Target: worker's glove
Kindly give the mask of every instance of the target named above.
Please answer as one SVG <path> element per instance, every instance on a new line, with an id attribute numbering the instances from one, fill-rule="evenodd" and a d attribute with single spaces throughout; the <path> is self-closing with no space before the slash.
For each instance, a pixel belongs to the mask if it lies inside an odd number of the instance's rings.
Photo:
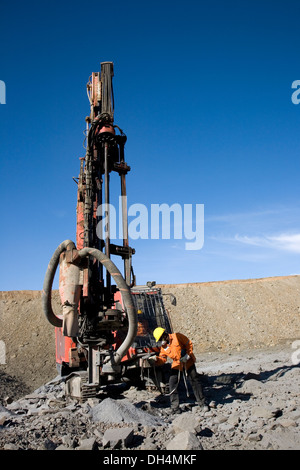
<path id="1" fill-rule="evenodd" d="M 156 362 L 157 358 L 157 357 L 158 356 L 154 355 L 147 358 L 147 359 L 150 364 L 152 363 L 154 364 Z"/>
<path id="2" fill-rule="evenodd" d="M 190 358 L 191 357 L 187 354 L 186 354 L 179 360 L 182 362 L 186 363 Z"/>

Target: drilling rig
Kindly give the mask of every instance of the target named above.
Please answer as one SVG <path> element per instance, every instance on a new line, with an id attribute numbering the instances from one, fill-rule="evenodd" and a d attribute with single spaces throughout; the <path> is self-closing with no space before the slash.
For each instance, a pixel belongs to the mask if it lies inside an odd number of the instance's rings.
<path id="1" fill-rule="evenodd" d="M 67 394 L 83 399 L 97 395 L 101 387 L 122 381 L 152 382 L 160 388 L 165 385 L 162 378 L 150 376 L 151 367 L 146 358 L 157 348 L 151 332 L 159 325 L 172 333 L 171 322 L 163 301 L 163 294 L 153 281 L 144 286 L 137 286 L 131 260 L 136 251 L 129 246 L 127 206 L 126 177 L 130 169 L 125 160 L 125 145 L 127 137 L 114 120 L 114 100 L 113 85 L 114 67 L 112 62 L 101 62 L 101 71 L 92 73 L 87 84 L 87 93 L 90 106 L 90 114 L 85 120 L 86 148 L 85 155 L 80 158 L 80 169 L 78 178 L 73 178 L 77 184 L 76 235 L 76 244 L 71 240 L 65 240 L 55 250 L 46 271 L 42 297 L 43 310 L 47 319 L 55 328 L 57 370 L 65 378 Z M 111 244 L 110 184 L 111 178 L 120 176 L 119 196 L 121 201 L 122 245 Z M 52 307 L 52 284 L 59 265 L 59 290 L 62 312 L 55 314 Z M 123 259 L 123 275 L 112 260 L 113 255 Z M 173 303 L 177 301 L 170 295 Z"/>

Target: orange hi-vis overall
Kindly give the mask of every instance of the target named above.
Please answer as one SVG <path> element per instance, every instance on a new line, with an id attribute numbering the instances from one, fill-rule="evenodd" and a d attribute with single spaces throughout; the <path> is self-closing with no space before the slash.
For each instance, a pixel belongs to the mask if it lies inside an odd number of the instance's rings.
<path id="1" fill-rule="evenodd" d="M 184 335 L 180 333 L 175 333 L 173 334 L 169 334 L 169 344 L 161 347 L 160 352 L 157 358 L 156 363 L 157 366 L 164 364 L 168 358 L 172 359 L 173 361 L 171 368 L 183 371 L 183 364 L 180 360 L 182 350 L 185 350 L 190 357 L 190 358 L 185 364 L 186 371 L 197 361 L 193 353 L 193 346 L 191 341 Z"/>

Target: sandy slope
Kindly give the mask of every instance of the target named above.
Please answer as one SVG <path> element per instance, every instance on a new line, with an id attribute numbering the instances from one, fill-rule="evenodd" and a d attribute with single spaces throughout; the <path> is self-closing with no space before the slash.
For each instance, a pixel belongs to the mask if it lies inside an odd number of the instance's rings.
<path id="1" fill-rule="evenodd" d="M 173 293 L 177 300 L 177 305 L 172 307 L 168 295 L 164 296 L 166 307 L 170 314 L 174 330 L 183 332 L 192 339 L 197 354 L 210 351 L 226 352 L 276 346 L 300 338 L 300 276 L 292 276 L 265 279 L 161 286 L 164 293 Z M 41 291 L 10 291 L 0 293 L 0 339 L 6 346 L 6 364 L 0 364 L 0 371 L 14 378 L 27 389 L 33 390 L 56 376 L 55 357 L 55 343 L 54 328 L 47 322 L 41 309 Z M 56 290 L 53 294 L 53 307 L 56 313 L 60 312 L 60 303 L 58 293 Z"/>

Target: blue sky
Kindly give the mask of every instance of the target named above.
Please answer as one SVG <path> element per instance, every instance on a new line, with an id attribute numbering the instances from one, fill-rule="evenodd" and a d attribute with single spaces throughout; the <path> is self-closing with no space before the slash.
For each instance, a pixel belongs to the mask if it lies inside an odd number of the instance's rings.
<path id="1" fill-rule="evenodd" d="M 127 134 L 126 161 L 132 167 L 127 179 L 128 204 L 143 204 L 149 208 L 153 204 L 204 204 L 204 244 L 201 250 L 185 250 L 185 239 L 132 240 L 131 244 L 136 250 L 133 260 L 138 285 L 152 279 L 160 283 L 181 283 L 253 278 L 298 274 L 300 257 L 299 139 L 300 106 L 292 103 L 292 83 L 300 78 L 299 1 L 259 0 L 172 1 L 128 2 L 38 1 L 2 2 L 0 8 L 0 30 L 1 46 L 0 79 L 6 84 L 6 104 L 0 104 L 1 212 L 1 290 L 41 289 L 48 262 L 57 245 L 66 238 L 75 240 L 76 204 L 76 186 L 72 178 L 79 174 L 79 158 L 84 156 L 83 139 L 84 119 L 90 113 L 85 87 L 91 73 L 100 70 L 101 61 L 114 61 L 115 121 Z"/>

